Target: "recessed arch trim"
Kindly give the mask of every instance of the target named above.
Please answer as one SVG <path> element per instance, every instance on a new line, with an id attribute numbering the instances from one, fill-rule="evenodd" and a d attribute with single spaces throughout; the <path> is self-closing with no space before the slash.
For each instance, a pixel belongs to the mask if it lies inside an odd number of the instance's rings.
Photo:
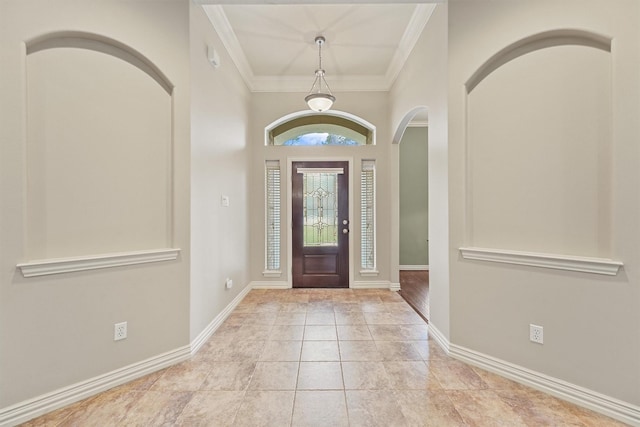
<path id="1" fill-rule="evenodd" d="M 74 48 L 92 50 L 113 56 L 131 64 L 147 74 L 159 84 L 171 96 L 174 86 L 170 81 L 154 63 L 138 51 L 123 43 L 113 39 L 97 34 L 84 32 L 70 31 L 59 32 L 49 33 L 32 39 L 26 42 L 26 53 L 29 55 L 44 50 L 56 48 Z"/>
<path id="2" fill-rule="evenodd" d="M 556 46 L 569 45 L 573 45 L 584 46 L 602 50 L 610 53 L 612 40 L 610 37 L 588 31 L 576 29 L 559 29 L 538 33 L 522 39 L 504 48 L 495 54 L 490 58 L 480 67 L 476 71 L 468 80 L 465 84 L 467 93 L 470 93 L 480 82 L 494 71 L 510 61 L 528 53 L 538 50 Z"/>

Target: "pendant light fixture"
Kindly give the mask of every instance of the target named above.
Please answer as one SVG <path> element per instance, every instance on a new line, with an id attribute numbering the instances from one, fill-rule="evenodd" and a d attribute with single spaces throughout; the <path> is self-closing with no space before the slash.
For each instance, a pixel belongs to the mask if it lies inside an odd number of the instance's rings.
<path id="1" fill-rule="evenodd" d="M 309 94 L 304 98 L 311 110 L 321 112 L 330 109 L 333 103 L 336 99 L 332 94 L 328 85 L 324 77 L 325 73 L 324 69 L 322 69 L 322 56 L 321 54 L 322 46 L 326 41 L 322 35 L 315 38 L 315 42 L 318 47 L 319 66 L 315 73 L 315 78 Z M 323 93 L 323 85 L 327 89 Z"/>

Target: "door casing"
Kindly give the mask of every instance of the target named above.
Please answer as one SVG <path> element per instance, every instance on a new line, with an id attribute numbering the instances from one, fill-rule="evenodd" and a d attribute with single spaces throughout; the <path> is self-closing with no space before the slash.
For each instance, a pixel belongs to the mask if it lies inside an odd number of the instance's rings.
<path id="1" fill-rule="evenodd" d="M 349 255 L 349 286 L 353 288 L 354 278 L 354 240 L 360 236 L 359 223 L 354 225 L 353 218 L 354 201 L 353 186 L 354 173 L 353 164 L 353 157 L 347 156 L 337 156 L 335 157 L 287 157 L 287 210 L 286 214 L 287 222 L 287 280 L 288 288 L 292 288 L 293 282 L 293 274 L 292 270 L 293 262 L 293 244 L 292 221 L 292 184 L 293 162 L 311 162 L 334 161 L 341 161 L 348 162 L 349 172 L 348 186 L 349 196 L 349 211 L 350 235 L 348 247 Z"/>

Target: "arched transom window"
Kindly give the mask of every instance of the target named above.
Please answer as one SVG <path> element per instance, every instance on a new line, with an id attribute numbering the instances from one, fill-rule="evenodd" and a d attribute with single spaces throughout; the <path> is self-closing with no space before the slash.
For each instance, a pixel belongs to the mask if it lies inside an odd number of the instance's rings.
<path id="1" fill-rule="evenodd" d="M 345 113 L 339 114 L 308 114 L 304 113 L 286 117 L 266 129 L 267 144 L 278 146 L 320 146 L 324 145 L 345 146 L 375 145 L 375 127 L 363 120 Z"/>

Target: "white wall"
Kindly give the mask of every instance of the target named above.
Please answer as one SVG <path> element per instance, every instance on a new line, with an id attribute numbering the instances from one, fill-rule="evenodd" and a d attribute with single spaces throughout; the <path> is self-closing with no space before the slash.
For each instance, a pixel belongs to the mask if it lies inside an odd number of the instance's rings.
<path id="1" fill-rule="evenodd" d="M 251 191 L 252 196 L 251 205 L 252 213 L 251 228 L 251 277 L 253 281 L 263 281 L 280 282 L 287 281 L 287 246 L 290 238 L 286 224 L 286 214 L 282 214 L 281 278 L 263 277 L 264 261 L 264 223 L 264 160 L 280 160 L 282 179 L 282 205 L 284 209 L 288 195 L 286 182 L 287 170 L 287 157 L 299 158 L 348 157 L 353 159 L 353 169 L 350 174 L 353 181 L 353 210 L 350 214 L 352 221 L 350 237 L 353 243 L 354 253 L 350 262 L 354 275 L 354 281 L 390 281 L 390 254 L 388 249 L 390 245 L 390 206 L 383 202 L 391 197 L 389 182 L 389 167 L 390 131 L 388 125 L 388 94 L 384 92 L 345 92 L 335 94 L 337 100 L 334 105 L 335 110 L 343 111 L 356 115 L 377 127 L 377 146 L 344 147 L 299 147 L 265 146 L 264 135 L 264 128 L 282 117 L 295 112 L 307 110 L 304 100 L 305 93 L 253 93 L 252 98 L 251 121 L 251 137 L 252 167 L 256 172 L 252 180 Z M 377 259 L 378 277 L 360 277 L 360 235 L 359 228 L 360 210 L 359 206 L 360 194 L 360 168 L 362 159 L 375 159 L 377 175 L 377 200 L 382 201 L 377 207 Z"/>
<path id="2" fill-rule="evenodd" d="M 201 6 L 191 4 L 191 183 L 191 224 L 192 228 L 191 249 L 191 340 L 195 339 L 205 328 L 249 283 L 249 201 L 254 195 L 249 190 L 250 179 L 249 166 L 249 92 Z M 214 47 L 220 56 L 221 66 L 215 69 L 207 60 L 207 46 Z M 221 195 L 229 196 L 229 207 L 221 207 Z M 225 287 L 225 278 L 233 279 L 234 287 L 228 291 Z M 261 197 L 262 192 L 257 192 L 257 197 Z"/>
<path id="3" fill-rule="evenodd" d="M 639 274 L 640 208 L 638 189 L 640 162 L 638 143 L 640 139 L 640 45 L 638 1 L 622 0 L 614 2 L 541 0 L 526 2 L 496 1 L 453 1 L 449 3 L 449 142 L 451 282 L 451 343 L 638 405 L 640 401 L 640 288 Z M 456 248 L 472 245 L 555 254 L 596 256 L 623 261 L 625 266 L 614 278 L 593 274 L 463 260 Z M 548 47 L 526 54 L 496 69 L 466 96 L 465 83 L 483 63 L 506 46 L 540 32 L 559 29 L 581 29 L 614 39 L 611 53 L 584 46 Z M 529 323 L 544 326 L 544 346 L 529 342 Z"/>
<path id="4" fill-rule="evenodd" d="M 188 4 L 182 1 L 146 2 L 80 2 L 55 1 L 4 1 L 0 3 L 0 157 L 2 210 L 0 228 L 0 409 L 8 406 L 189 344 L 189 59 Z M 24 279 L 15 265 L 38 258 L 98 255 L 104 253 L 156 249 L 169 246 L 183 249 L 177 260 L 163 262 Z M 168 93 L 140 69 L 108 52 L 54 48 L 26 55 L 25 42 L 58 30 L 94 33 L 96 39 L 110 38 L 148 59 L 174 86 Z M 128 340 L 113 342 L 114 322 L 128 321 Z"/>
<path id="5" fill-rule="evenodd" d="M 429 128 L 428 145 L 429 191 L 429 235 L 430 295 L 430 324 L 441 332 L 445 338 L 449 336 L 449 206 L 448 198 L 447 87 L 447 4 L 438 4 L 390 93 L 391 104 L 392 132 L 402 131 L 406 125 L 403 121 L 410 116 L 419 107 L 425 107 L 428 115 Z M 391 196 L 393 236 L 392 249 L 393 264 L 397 270 L 399 249 L 398 212 L 399 201 L 398 196 L 399 175 L 396 165 L 391 178 L 393 188 Z M 391 162 L 398 166 L 398 144 L 393 144 Z"/>

